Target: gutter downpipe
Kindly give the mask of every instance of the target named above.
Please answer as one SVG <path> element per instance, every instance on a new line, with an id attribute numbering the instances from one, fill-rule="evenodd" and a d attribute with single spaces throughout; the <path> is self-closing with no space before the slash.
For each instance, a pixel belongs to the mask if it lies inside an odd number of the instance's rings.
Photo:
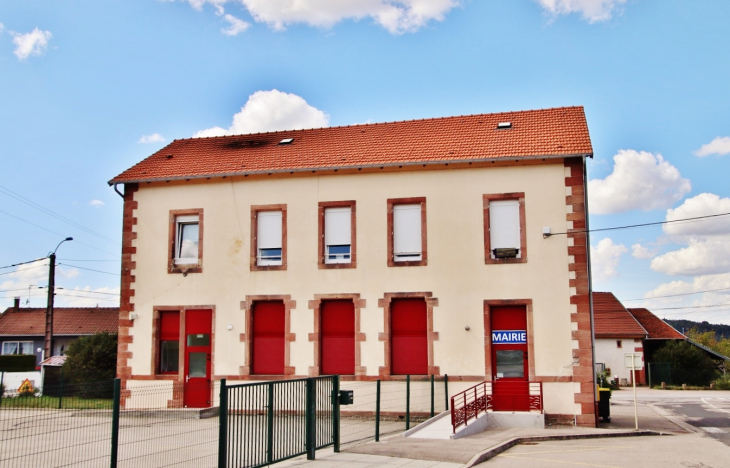
<path id="1" fill-rule="evenodd" d="M 587 157 L 583 155 L 583 172 L 584 194 L 584 204 L 586 216 L 585 218 L 587 266 L 588 272 L 588 287 L 590 314 L 591 332 L 591 344 L 592 366 L 593 385 L 594 401 L 598 400 L 597 390 L 595 383 L 595 337 L 594 316 L 593 299 L 592 294 L 593 290 L 592 285 L 591 255 L 590 248 L 590 230 L 589 223 L 588 202 Z"/>
<path id="2" fill-rule="evenodd" d="M 113 184 L 114 191 L 121 197 L 124 199 L 124 194 L 119 191 L 117 187 L 120 184 L 114 183 L 116 184 Z"/>

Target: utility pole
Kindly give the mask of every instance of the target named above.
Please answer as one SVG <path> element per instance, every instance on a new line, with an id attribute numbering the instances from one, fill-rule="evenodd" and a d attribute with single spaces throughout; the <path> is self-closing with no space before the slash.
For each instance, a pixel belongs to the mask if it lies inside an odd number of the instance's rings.
<path id="1" fill-rule="evenodd" d="M 64 242 L 73 240 L 73 237 L 68 237 L 57 245 L 56 249 L 49 255 L 49 268 L 48 291 L 44 345 L 44 358 L 50 358 L 53 354 L 53 321 L 55 286 L 55 274 L 56 252 L 59 246 Z"/>

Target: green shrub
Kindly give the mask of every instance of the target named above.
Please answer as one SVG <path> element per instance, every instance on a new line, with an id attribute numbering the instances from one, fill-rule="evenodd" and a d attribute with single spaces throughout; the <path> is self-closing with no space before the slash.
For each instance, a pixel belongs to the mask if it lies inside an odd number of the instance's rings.
<path id="1" fill-rule="evenodd" d="M 112 382 L 116 375 L 117 335 L 105 332 L 89 336 L 81 337 L 73 341 L 66 352 L 67 359 L 63 367 L 63 371 L 75 386 L 77 395 L 83 398 L 111 398 L 113 394 L 113 387 Z"/>
<path id="2" fill-rule="evenodd" d="M 670 369 L 672 382 L 676 385 L 684 384 L 702 387 L 706 386 L 717 377 L 717 372 L 714 364 L 712 360 L 705 352 L 694 346 L 684 341 L 668 341 L 665 346 L 659 349 L 654 355 L 655 362 L 666 362 L 670 364 Z"/>
<path id="3" fill-rule="evenodd" d="M 31 372 L 36 370 L 36 355 L 0 355 L 0 372 Z"/>
<path id="4" fill-rule="evenodd" d="M 727 375 L 722 376 L 716 380 L 715 379 L 714 385 L 715 383 L 715 388 L 719 390 L 730 390 L 730 374 L 725 374 Z"/>

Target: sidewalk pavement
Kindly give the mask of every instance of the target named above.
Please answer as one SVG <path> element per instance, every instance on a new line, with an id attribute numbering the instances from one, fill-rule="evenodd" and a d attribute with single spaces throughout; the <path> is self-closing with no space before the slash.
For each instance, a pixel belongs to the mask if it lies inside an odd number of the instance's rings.
<path id="1" fill-rule="evenodd" d="M 277 464 L 282 467 L 295 466 L 320 467 L 333 468 L 339 466 L 362 468 L 369 467 L 454 468 L 464 466 L 471 466 L 484 461 L 526 440 L 563 440 L 608 437 L 626 437 L 639 435 L 686 434 L 687 429 L 669 420 L 650 405 L 638 404 L 639 433 L 634 432 L 634 413 L 633 402 L 623 401 L 613 401 L 611 407 L 611 423 L 600 423 L 600 428 L 587 428 L 568 426 L 552 427 L 544 429 L 520 428 L 493 428 L 481 433 L 455 440 L 412 438 L 399 434 L 379 441 L 346 447 L 337 455 L 330 450 L 317 452 L 317 460 L 311 461 L 300 458 Z"/>

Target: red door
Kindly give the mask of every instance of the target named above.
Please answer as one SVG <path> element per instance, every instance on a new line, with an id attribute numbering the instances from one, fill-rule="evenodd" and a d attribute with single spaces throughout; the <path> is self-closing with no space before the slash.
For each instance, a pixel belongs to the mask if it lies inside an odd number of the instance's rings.
<path id="1" fill-rule="evenodd" d="M 529 411 L 530 407 L 529 398 L 529 383 L 526 310 L 525 306 L 506 306 L 502 307 L 492 307 L 490 311 L 491 321 L 491 334 L 492 366 L 494 379 L 493 390 L 493 406 L 495 411 Z"/>
<path id="2" fill-rule="evenodd" d="M 326 375 L 342 374 L 347 375 L 354 375 L 355 371 L 355 317 L 354 304 L 352 300 L 328 300 L 322 302 L 321 311 L 321 374 Z"/>
<path id="3" fill-rule="evenodd" d="M 210 407 L 212 391 L 211 380 L 211 346 L 212 310 L 187 310 L 185 314 L 185 331 L 186 335 L 185 346 L 185 366 L 184 403 L 185 407 L 199 408 Z"/>
<path id="4" fill-rule="evenodd" d="M 391 373 L 403 375 L 407 374 L 424 375 L 428 374 L 427 320 L 427 311 L 425 299 L 396 299 L 391 302 Z"/>
<path id="5" fill-rule="evenodd" d="M 283 375 L 285 364 L 285 310 L 283 301 L 261 301 L 254 303 L 252 311 L 253 331 L 252 354 L 252 374 L 272 374 Z"/>

